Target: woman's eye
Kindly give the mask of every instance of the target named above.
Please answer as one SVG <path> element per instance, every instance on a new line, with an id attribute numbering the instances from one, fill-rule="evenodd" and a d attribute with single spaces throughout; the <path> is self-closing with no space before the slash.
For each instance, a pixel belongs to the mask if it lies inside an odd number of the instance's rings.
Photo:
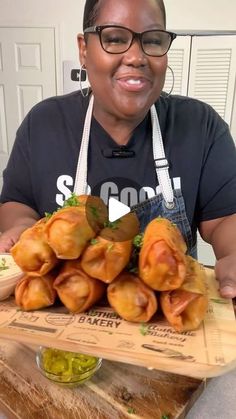
<path id="1" fill-rule="evenodd" d="M 150 39 L 145 39 L 143 40 L 143 44 L 148 45 L 160 45 L 162 44 L 162 40 L 161 39 L 153 38 L 148 38 Z"/>
<path id="2" fill-rule="evenodd" d="M 126 44 L 127 42 L 128 41 L 124 38 L 119 36 L 109 36 L 104 39 L 104 42 L 107 44 Z"/>

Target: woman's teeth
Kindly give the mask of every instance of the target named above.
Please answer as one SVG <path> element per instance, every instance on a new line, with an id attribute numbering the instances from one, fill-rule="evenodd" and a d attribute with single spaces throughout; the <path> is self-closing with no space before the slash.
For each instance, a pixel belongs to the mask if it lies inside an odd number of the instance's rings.
<path id="1" fill-rule="evenodd" d="M 136 79 L 131 79 L 127 80 L 128 83 L 133 85 L 137 85 L 141 83 L 141 81 Z"/>

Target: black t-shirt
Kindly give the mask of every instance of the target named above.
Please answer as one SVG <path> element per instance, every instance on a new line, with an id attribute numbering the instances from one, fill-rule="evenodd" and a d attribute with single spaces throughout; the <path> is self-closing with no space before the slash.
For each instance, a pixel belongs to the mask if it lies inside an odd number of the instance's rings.
<path id="1" fill-rule="evenodd" d="M 169 171 L 174 187 L 181 185 L 189 221 L 193 229 L 202 221 L 222 217 L 236 212 L 236 150 L 227 125 L 210 106 L 192 98 L 174 96 L 160 97 L 156 104 L 166 154 L 170 167 Z M 58 208 L 73 190 L 85 116 L 88 104 L 88 98 L 83 98 L 78 91 L 71 94 L 47 99 L 33 107 L 18 129 L 15 143 L 6 169 L 3 174 L 4 183 L 0 199 L 2 203 L 9 201 L 21 202 L 35 209 L 41 216 Z M 131 152 L 132 156 L 127 158 L 109 157 L 114 149 L 119 148 L 115 142 L 93 117 L 92 119 L 88 157 L 88 183 L 92 193 L 101 196 L 107 203 L 109 196 L 119 199 L 123 204 L 133 205 L 159 192 L 153 157 L 151 120 L 149 113 L 134 131 L 125 149 Z"/>

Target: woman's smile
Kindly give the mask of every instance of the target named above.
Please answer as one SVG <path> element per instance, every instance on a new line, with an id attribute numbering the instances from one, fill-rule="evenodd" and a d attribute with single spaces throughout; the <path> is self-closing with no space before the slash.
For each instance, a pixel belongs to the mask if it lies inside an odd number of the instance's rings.
<path id="1" fill-rule="evenodd" d="M 148 90 L 148 88 L 149 90 L 151 85 L 150 80 L 145 77 L 141 76 L 127 75 L 123 75 L 125 76 L 119 76 L 114 80 L 117 81 L 118 86 L 125 94 L 125 91 L 130 92 L 144 92 Z"/>

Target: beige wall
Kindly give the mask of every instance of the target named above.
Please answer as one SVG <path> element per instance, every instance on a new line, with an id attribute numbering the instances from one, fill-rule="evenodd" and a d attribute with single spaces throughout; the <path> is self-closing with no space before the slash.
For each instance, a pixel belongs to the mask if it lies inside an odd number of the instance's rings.
<path id="1" fill-rule="evenodd" d="M 167 14 L 167 25 L 169 29 L 184 29 L 207 30 L 236 30 L 236 0 L 164 0 L 165 2 Z"/>
<path id="2" fill-rule="evenodd" d="M 84 0 L 0 0 L 0 26 L 13 25 L 25 26 L 44 25 L 48 26 L 55 25 L 59 28 L 58 35 L 60 54 L 60 60 L 76 60 L 78 56 L 76 42 L 76 35 L 82 28 L 82 17 Z M 236 30 L 236 0 L 165 0 L 167 12 L 167 24 L 168 28 L 173 30 L 177 29 L 184 30 L 190 29 L 207 30 Z M 135 0 L 132 0 L 135 4 Z"/>

